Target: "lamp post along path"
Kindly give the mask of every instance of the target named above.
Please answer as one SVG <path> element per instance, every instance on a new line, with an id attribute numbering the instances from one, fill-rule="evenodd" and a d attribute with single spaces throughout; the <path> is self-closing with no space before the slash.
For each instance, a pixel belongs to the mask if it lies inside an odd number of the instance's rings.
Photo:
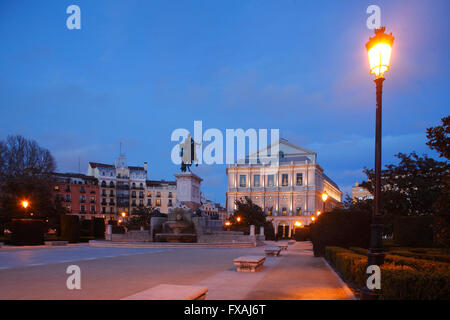
<path id="1" fill-rule="evenodd" d="M 385 79 L 383 76 L 385 72 L 389 70 L 392 48 L 394 37 L 390 34 L 385 34 L 385 26 L 375 30 L 375 36 L 370 38 L 366 45 L 369 60 L 370 72 L 376 76 L 375 82 L 376 86 L 376 117 L 375 140 L 375 182 L 374 199 L 371 228 L 370 243 L 370 249 L 368 255 L 368 266 L 374 265 L 381 266 L 384 262 L 385 256 L 382 245 L 382 218 L 380 210 L 381 182 L 381 152 L 382 138 L 381 134 L 382 130 L 382 95 L 383 83 Z M 370 289 L 366 287 L 363 288 L 361 298 L 366 300 L 373 299 L 378 299 L 378 290 L 374 289 Z"/>

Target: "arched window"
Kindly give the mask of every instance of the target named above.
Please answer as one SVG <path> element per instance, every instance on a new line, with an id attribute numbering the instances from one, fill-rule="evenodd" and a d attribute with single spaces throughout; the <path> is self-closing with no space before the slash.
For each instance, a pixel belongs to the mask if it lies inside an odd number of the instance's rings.
<path id="1" fill-rule="evenodd" d="M 106 182 L 104 181 L 102 181 L 101 185 L 102 187 L 106 187 Z"/>

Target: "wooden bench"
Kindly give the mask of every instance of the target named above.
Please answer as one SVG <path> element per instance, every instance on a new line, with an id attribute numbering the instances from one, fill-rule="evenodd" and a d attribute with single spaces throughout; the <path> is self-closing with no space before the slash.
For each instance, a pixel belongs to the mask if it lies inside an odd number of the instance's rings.
<path id="1" fill-rule="evenodd" d="M 287 250 L 288 246 L 288 244 L 286 243 L 277 243 L 276 246 L 280 248 L 282 250 Z"/>
<path id="2" fill-rule="evenodd" d="M 281 248 L 277 247 L 269 247 L 265 248 L 265 254 L 268 256 L 279 256 L 280 254 Z"/>
<path id="3" fill-rule="evenodd" d="M 265 261 L 265 256 L 242 256 L 233 260 L 234 264 L 237 268 L 238 273 L 239 272 L 256 272 L 260 270 L 262 268 Z"/>
<path id="4" fill-rule="evenodd" d="M 68 241 L 46 241 L 44 242 L 46 246 L 66 246 L 68 243 Z"/>
<path id="5" fill-rule="evenodd" d="M 120 299 L 122 300 L 205 300 L 208 289 L 207 287 L 184 285 L 161 284 L 144 291 L 139 292 L 130 296 Z"/>

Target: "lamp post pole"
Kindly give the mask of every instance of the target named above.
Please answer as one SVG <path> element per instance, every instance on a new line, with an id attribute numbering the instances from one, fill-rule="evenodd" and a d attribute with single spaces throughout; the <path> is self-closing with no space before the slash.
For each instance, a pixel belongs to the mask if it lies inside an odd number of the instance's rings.
<path id="1" fill-rule="evenodd" d="M 385 26 L 374 30 L 375 36 L 370 38 L 366 45 L 369 61 L 370 69 L 370 73 L 376 76 L 375 82 L 376 86 L 376 117 L 375 140 L 375 181 L 374 200 L 372 214 L 372 219 L 370 227 L 370 246 L 368 254 L 368 266 L 381 266 L 384 262 L 385 255 L 382 246 L 382 218 L 380 210 L 381 184 L 381 150 L 382 138 L 381 134 L 382 128 L 382 92 L 384 79 L 383 74 L 389 70 L 392 47 L 394 40 L 392 33 L 388 34 L 385 33 Z M 371 300 L 378 299 L 379 289 L 368 283 L 363 289 L 360 297 L 365 300 Z"/>
<path id="2" fill-rule="evenodd" d="M 376 121 L 375 144 L 375 182 L 374 203 L 372 215 L 371 234 L 370 251 L 368 254 L 368 265 L 376 265 L 381 266 L 384 262 L 384 255 L 382 247 L 382 219 L 380 209 L 381 183 L 381 148 L 382 142 L 381 138 L 382 124 L 382 90 L 384 78 L 381 77 L 374 80 L 376 84 Z"/>

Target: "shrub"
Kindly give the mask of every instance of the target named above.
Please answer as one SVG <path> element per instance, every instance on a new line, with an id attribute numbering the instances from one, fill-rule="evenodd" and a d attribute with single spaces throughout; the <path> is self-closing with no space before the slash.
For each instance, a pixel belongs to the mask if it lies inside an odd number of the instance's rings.
<path id="1" fill-rule="evenodd" d="M 85 237 L 93 236 L 94 231 L 93 220 L 89 220 L 85 219 L 80 221 L 80 236 Z"/>
<path id="2" fill-rule="evenodd" d="M 386 266 L 383 265 L 381 269 L 381 283 L 382 293 L 380 298 L 386 300 L 446 300 L 450 299 L 450 276 L 449 272 L 427 272 L 419 271 L 407 266 L 394 266 L 390 265 Z"/>
<path id="3" fill-rule="evenodd" d="M 61 238 L 69 242 L 70 243 L 74 243 L 79 242 L 80 238 L 80 225 L 78 216 L 74 215 L 61 215 Z"/>
<path id="4" fill-rule="evenodd" d="M 19 246 L 22 245 L 40 245 L 44 244 L 44 222 L 40 220 L 34 219 L 13 219 L 12 223 L 12 227 L 11 244 Z"/>
<path id="5" fill-rule="evenodd" d="M 412 267 L 418 271 L 431 272 L 435 272 L 442 271 L 450 273 L 450 264 L 442 262 L 438 262 L 429 260 L 407 257 L 391 254 L 387 254 L 385 257 L 385 262 L 392 263 L 396 265 L 404 265 Z"/>
<path id="6" fill-rule="evenodd" d="M 105 219 L 101 218 L 94 218 L 93 221 L 93 235 L 95 239 L 104 239 L 105 237 Z"/>
<path id="7" fill-rule="evenodd" d="M 310 228 L 309 226 L 305 226 L 302 228 L 296 228 L 295 231 L 294 239 L 297 241 L 305 241 L 310 240 L 311 237 L 310 232 Z"/>
<path id="8" fill-rule="evenodd" d="M 432 300 L 441 299 L 450 300 L 450 271 L 448 268 L 449 264 L 432 262 L 425 260 L 401 257 L 388 254 L 385 259 L 386 263 L 381 266 L 381 285 L 380 298 L 385 300 L 408 299 Z M 367 257 L 351 250 L 363 252 L 363 248 L 352 248 L 352 250 L 336 247 L 326 247 L 326 258 L 329 262 L 341 275 L 345 280 L 357 286 L 362 287 L 366 285 L 366 277 Z"/>
<path id="9" fill-rule="evenodd" d="M 395 244 L 399 246 L 410 247 L 431 247 L 433 244 L 433 216 L 408 216 L 406 217 L 399 217 L 395 219 L 394 224 L 394 238 Z"/>
<path id="10" fill-rule="evenodd" d="M 450 263 L 450 254 L 446 253 L 424 252 L 423 253 L 415 252 L 412 250 L 393 250 L 389 253 L 393 254 L 406 257 L 410 257 L 420 259 L 422 259 Z"/>
<path id="11" fill-rule="evenodd" d="M 326 247 L 325 253 L 325 257 L 329 262 L 342 276 L 345 280 L 351 283 L 356 286 L 361 287 L 365 285 L 366 277 L 367 261 L 367 257 L 355 253 L 350 250 L 342 248 L 336 247 Z"/>
<path id="12" fill-rule="evenodd" d="M 363 247 L 367 248 L 369 246 L 370 236 L 370 230 L 371 216 L 370 212 L 361 212 L 349 210 L 336 209 L 336 210 L 322 214 L 311 226 L 311 239 L 313 243 L 314 256 L 323 256 L 325 253 L 325 246 L 337 246 L 347 248 L 351 246 Z"/>

